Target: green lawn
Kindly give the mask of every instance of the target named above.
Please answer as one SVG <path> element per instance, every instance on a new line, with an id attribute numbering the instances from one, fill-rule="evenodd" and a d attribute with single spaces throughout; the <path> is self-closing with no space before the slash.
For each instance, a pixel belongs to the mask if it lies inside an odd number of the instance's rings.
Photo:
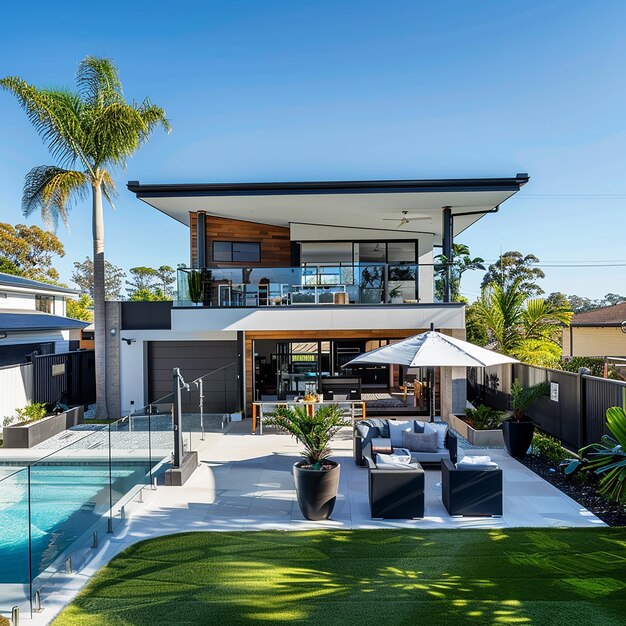
<path id="1" fill-rule="evenodd" d="M 626 528 L 590 529 L 438 530 L 423 531 L 401 530 L 277 532 L 209 532 L 172 535 L 134 544 L 106 566 L 55 622 L 56 626 L 197 624 L 288 623 L 326 625 L 382 625 L 531 624 L 623 626 L 626 622 Z"/>

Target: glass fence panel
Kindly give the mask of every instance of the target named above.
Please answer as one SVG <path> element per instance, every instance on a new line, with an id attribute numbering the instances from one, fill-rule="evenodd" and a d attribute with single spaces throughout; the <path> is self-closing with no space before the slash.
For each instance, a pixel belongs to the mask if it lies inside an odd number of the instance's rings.
<path id="1" fill-rule="evenodd" d="M 29 517 L 28 494 L 28 469 L 7 465 L 0 468 L 0 613 L 9 614 L 13 606 L 18 606 L 24 612 L 29 606 L 30 585 L 29 566 Z"/>
<path id="2" fill-rule="evenodd" d="M 109 489 L 110 481 L 107 425 L 91 425 L 91 427 L 74 431 L 72 436 L 66 436 L 70 443 L 38 460 L 30 466 L 31 541 L 33 586 L 38 589 L 48 577 L 64 567 L 64 561 L 73 544 L 109 511 Z"/>

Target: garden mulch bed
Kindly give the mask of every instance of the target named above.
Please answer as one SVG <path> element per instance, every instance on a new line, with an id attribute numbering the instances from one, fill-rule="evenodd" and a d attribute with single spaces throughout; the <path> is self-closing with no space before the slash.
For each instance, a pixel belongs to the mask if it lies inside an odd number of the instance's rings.
<path id="1" fill-rule="evenodd" d="M 565 476 L 555 464 L 538 455 L 527 455 L 521 462 L 527 467 L 584 507 L 610 526 L 626 526 L 626 509 L 614 503 L 608 501 L 597 493 L 599 480 L 594 475 L 579 476 Z"/>

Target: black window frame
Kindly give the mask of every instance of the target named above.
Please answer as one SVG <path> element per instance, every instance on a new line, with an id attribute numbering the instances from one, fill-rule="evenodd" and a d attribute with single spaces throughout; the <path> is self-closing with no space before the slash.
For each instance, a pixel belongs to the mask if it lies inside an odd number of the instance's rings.
<path id="1" fill-rule="evenodd" d="M 232 263 L 261 263 L 261 241 L 237 241 L 213 240 L 211 250 L 213 262 Z M 258 255 L 255 260 L 243 260 L 235 258 L 234 253 L 234 246 L 243 244 L 246 245 L 253 245 L 257 247 L 258 251 Z M 229 259 L 216 259 L 215 254 L 215 244 L 229 244 L 230 248 L 230 252 Z"/>

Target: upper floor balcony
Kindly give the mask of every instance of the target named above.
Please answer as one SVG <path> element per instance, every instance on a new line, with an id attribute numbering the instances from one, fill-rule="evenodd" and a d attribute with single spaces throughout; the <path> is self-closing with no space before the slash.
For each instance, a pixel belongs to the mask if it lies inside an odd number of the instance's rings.
<path id="1" fill-rule="evenodd" d="M 267 267 L 185 268 L 178 269 L 176 307 L 274 307 L 320 305 L 369 305 L 434 303 L 440 300 L 436 297 L 438 274 L 433 264 L 308 264 L 298 267 Z"/>

